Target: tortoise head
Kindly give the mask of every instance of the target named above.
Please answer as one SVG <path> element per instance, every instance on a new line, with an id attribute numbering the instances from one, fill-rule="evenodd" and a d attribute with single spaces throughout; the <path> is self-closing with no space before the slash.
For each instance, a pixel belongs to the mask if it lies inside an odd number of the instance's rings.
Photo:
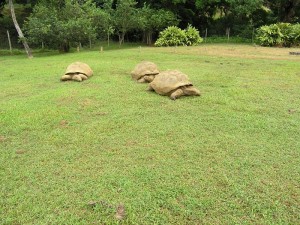
<path id="1" fill-rule="evenodd" d="M 191 85 L 187 86 L 183 86 L 182 89 L 182 90 L 184 94 L 189 96 L 192 95 L 198 96 L 200 95 L 200 91 L 198 89 Z"/>

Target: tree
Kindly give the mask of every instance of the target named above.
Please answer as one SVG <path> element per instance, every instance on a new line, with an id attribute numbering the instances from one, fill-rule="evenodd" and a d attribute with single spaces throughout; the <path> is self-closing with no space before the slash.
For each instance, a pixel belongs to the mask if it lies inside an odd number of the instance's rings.
<path id="1" fill-rule="evenodd" d="M 51 0 L 56 3 L 52 5 L 50 1 L 36 5 L 33 12 L 26 22 L 25 26 L 26 32 L 29 36 L 29 40 L 34 43 L 44 42 L 50 47 L 59 48 L 60 51 L 68 52 L 71 44 L 87 43 L 91 40 L 96 38 L 96 29 L 93 20 L 94 12 L 96 8 L 94 4 L 87 2 L 81 4 L 77 1 L 65 0 L 67 1 L 57 0 Z"/>
<path id="2" fill-rule="evenodd" d="M 148 45 L 152 44 L 152 37 L 154 32 L 157 32 L 169 26 L 177 25 L 178 21 L 175 15 L 170 11 L 162 9 L 156 10 L 145 4 L 138 12 L 139 24 L 140 22 L 139 26 L 143 31 L 145 40 Z"/>
<path id="3" fill-rule="evenodd" d="M 31 49 L 30 49 L 28 44 L 25 38 L 21 29 L 20 28 L 15 15 L 14 6 L 12 0 L 9 0 L 9 5 L 10 9 L 13 22 L 16 29 L 18 33 L 19 37 L 23 44 L 26 52 L 29 58 L 32 58 L 33 57 L 31 51 Z"/>
<path id="4" fill-rule="evenodd" d="M 299 14 L 300 8 L 300 0 L 265 0 L 265 6 L 268 7 L 277 18 L 277 21 L 286 22 L 299 22 L 299 17 L 294 17 L 296 16 L 298 12 L 298 16 L 300 16 Z"/>
<path id="5" fill-rule="evenodd" d="M 110 41 L 110 37 L 114 32 L 115 30 L 113 18 L 113 14 L 114 10 L 112 8 L 112 0 L 101 1 L 102 10 L 98 10 L 95 17 L 94 18 L 98 33 L 100 36 L 103 32 L 107 38 L 107 41 L 109 47 Z M 100 4 L 100 2 L 97 3 Z"/>
<path id="6" fill-rule="evenodd" d="M 135 7 L 136 3 L 135 0 L 118 0 L 117 2 L 115 11 L 113 13 L 113 18 L 118 35 L 119 39 L 119 43 L 120 45 L 124 42 L 124 38 L 127 32 L 137 27 L 138 26 L 137 11 Z"/>

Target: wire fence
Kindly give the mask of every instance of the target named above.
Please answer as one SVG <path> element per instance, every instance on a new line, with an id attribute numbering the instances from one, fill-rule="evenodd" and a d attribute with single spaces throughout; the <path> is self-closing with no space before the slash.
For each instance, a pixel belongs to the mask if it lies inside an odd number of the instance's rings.
<path id="1" fill-rule="evenodd" d="M 210 29 L 205 29 L 200 32 L 201 36 L 203 39 L 203 43 L 254 43 L 255 36 L 255 32 L 254 28 L 252 34 L 248 35 L 248 37 L 244 37 L 236 35 L 231 36 L 231 32 L 230 28 L 226 28 L 222 30 L 224 30 L 224 34 L 223 35 L 219 35 L 211 34 L 209 30 Z M 22 43 L 19 41 L 18 36 L 15 30 L 2 30 L 1 28 L 0 35 L 0 49 L 6 50 L 10 50 L 10 46 L 13 49 L 22 49 L 23 47 Z M 33 45 L 33 48 L 39 49 L 43 48 L 44 43 L 41 42 L 41 43 Z"/>

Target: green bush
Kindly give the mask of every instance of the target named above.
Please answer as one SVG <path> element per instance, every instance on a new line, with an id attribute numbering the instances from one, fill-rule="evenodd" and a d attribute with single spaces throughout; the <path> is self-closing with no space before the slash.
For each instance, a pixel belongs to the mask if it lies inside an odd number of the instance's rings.
<path id="1" fill-rule="evenodd" d="M 268 26 L 263 26 L 257 29 L 257 39 L 262 46 L 276 46 L 281 44 L 282 42 L 282 38 L 283 36 L 277 24 L 273 24 Z"/>
<path id="2" fill-rule="evenodd" d="M 190 46 L 192 45 L 196 45 L 202 42 L 203 40 L 200 36 L 198 30 L 190 25 L 184 30 L 183 30 L 175 26 L 171 26 L 160 32 L 159 37 L 155 43 L 155 46 L 175 46 L 186 45 Z"/>
<path id="3" fill-rule="evenodd" d="M 157 47 L 164 46 L 174 46 L 185 45 L 186 41 L 186 36 L 185 31 L 175 26 L 169 26 L 171 27 L 167 27 L 166 29 L 161 32 L 160 32 L 158 40 L 155 42 L 155 46 L 159 46 Z"/>
<path id="4" fill-rule="evenodd" d="M 195 28 L 193 27 L 189 24 L 187 28 L 185 29 L 186 39 L 186 45 L 190 46 L 195 45 L 197 45 L 204 41 L 203 40 L 200 36 L 199 31 Z"/>
<path id="5" fill-rule="evenodd" d="M 295 46 L 299 46 L 300 44 L 300 25 L 298 22 L 296 25 L 295 23 L 292 27 L 292 33 L 291 35 L 293 39 L 293 45 Z"/>
<path id="6" fill-rule="evenodd" d="M 257 29 L 257 33 L 256 37 L 260 45 L 265 46 L 278 46 L 289 47 L 297 45 L 299 45 L 300 41 L 300 24 L 295 24 L 293 25 L 289 23 L 276 23 L 278 24 L 274 24 L 267 26 L 263 26 Z"/>

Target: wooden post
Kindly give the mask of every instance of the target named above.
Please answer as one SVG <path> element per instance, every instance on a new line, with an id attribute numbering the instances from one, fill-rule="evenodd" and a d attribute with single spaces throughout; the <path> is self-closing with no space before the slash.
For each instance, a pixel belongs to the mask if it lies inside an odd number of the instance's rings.
<path id="1" fill-rule="evenodd" d="M 8 40 L 9 44 L 10 52 L 12 55 L 12 48 L 10 36 L 8 29 L 7 31 Z"/>
<path id="2" fill-rule="evenodd" d="M 103 46 L 100 47 L 100 52 L 103 52 Z"/>
<path id="3" fill-rule="evenodd" d="M 207 29 L 206 27 L 205 34 L 205 44 L 207 40 Z"/>
<path id="4" fill-rule="evenodd" d="M 229 42 L 230 34 L 230 28 L 227 28 L 227 42 Z"/>
<path id="5" fill-rule="evenodd" d="M 80 51 L 80 47 L 78 45 L 77 50 L 78 53 Z"/>
<path id="6" fill-rule="evenodd" d="M 255 29 L 253 27 L 252 36 L 252 45 L 254 42 L 254 37 Z"/>
<path id="7" fill-rule="evenodd" d="M 92 48 L 92 44 L 91 37 L 89 35 L 89 40 L 90 50 Z"/>
<path id="8" fill-rule="evenodd" d="M 42 49 L 44 49 L 44 42 L 42 40 Z"/>

